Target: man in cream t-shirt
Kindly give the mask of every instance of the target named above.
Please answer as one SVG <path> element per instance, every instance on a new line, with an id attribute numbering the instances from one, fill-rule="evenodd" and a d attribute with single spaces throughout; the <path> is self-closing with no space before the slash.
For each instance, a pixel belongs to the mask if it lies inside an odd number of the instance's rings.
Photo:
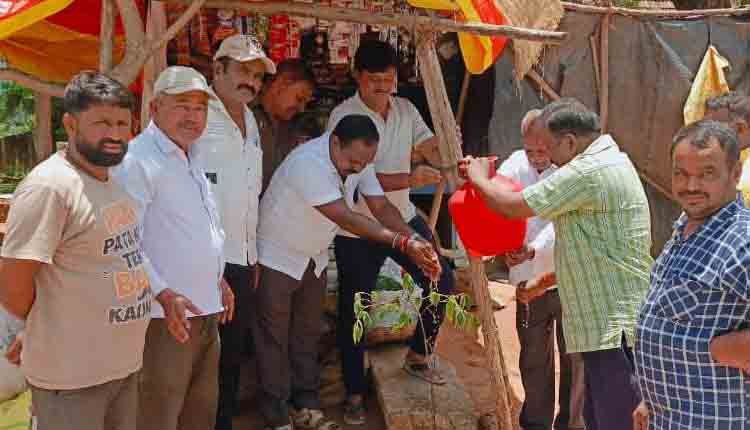
<path id="1" fill-rule="evenodd" d="M 411 259 L 432 279 L 438 278 L 440 269 L 436 253 L 430 244 L 414 236 L 413 230 L 402 220 L 398 211 L 384 196 L 371 164 L 378 146 L 378 132 L 372 121 L 365 115 L 349 115 L 342 118 L 332 131 L 293 150 L 275 173 L 262 200 L 258 236 L 259 265 L 261 273 L 257 296 L 257 322 L 254 328 L 261 392 L 261 409 L 268 427 L 275 429 L 291 429 L 289 404 L 296 429 L 335 430 L 336 424 L 324 417 L 318 396 L 320 373 L 317 357 L 322 320 L 325 291 L 325 278 L 322 274 L 328 264 L 328 249 L 339 229 L 345 229 L 380 244 L 397 248 Z M 368 203 L 376 221 L 351 211 L 355 192 Z"/>
<path id="2" fill-rule="evenodd" d="M 153 272 L 141 248 L 141 229 L 137 219 L 135 202 L 126 191 L 111 180 L 108 167 L 119 164 L 127 151 L 134 103 L 130 92 L 116 81 L 95 72 L 83 72 L 72 79 L 65 90 L 63 123 L 69 138 L 67 149 L 53 155 L 34 169 L 16 190 L 9 215 L 0 268 L 0 303 L 15 315 L 27 320 L 20 365 L 31 386 L 36 428 L 63 430 L 135 430 L 137 405 L 137 372 L 141 369 L 145 335 L 151 312 L 152 296 L 149 279 Z"/>

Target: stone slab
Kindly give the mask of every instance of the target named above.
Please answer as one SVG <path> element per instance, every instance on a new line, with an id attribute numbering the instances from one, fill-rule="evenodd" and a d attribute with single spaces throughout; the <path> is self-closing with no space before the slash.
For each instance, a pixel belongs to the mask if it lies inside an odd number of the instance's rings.
<path id="1" fill-rule="evenodd" d="M 450 362 L 444 359 L 439 360 L 440 368 L 448 382 L 443 386 L 433 385 L 407 374 L 402 367 L 407 348 L 401 345 L 387 345 L 368 351 L 368 353 L 378 398 L 388 430 L 476 430 L 479 417 L 475 410 L 473 402 L 465 388 L 456 376 L 456 370 Z"/>

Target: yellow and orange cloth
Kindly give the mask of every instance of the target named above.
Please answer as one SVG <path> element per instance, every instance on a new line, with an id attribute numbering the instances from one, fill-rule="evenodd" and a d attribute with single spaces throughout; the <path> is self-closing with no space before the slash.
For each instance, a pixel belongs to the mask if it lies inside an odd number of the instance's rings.
<path id="1" fill-rule="evenodd" d="M 460 13 L 466 22 L 478 22 L 496 25 L 506 25 L 507 21 L 501 10 L 497 6 L 493 0 L 407 0 L 411 6 L 429 9 Z M 458 33 L 459 42 L 467 70 L 473 74 L 481 74 L 492 66 L 503 50 L 507 43 L 507 38 L 499 37 L 480 36 L 466 33 Z"/>
<path id="2" fill-rule="evenodd" d="M 101 0 L 6 0 L 7 8 L 0 7 L 0 57 L 12 68 L 46 81 L 64 83 L 81 70 L 98 69 Z M 118 18 L 115 30 L 114 58 L 117 62 L 124 54 L 124 40 L 122 24 Z M 141 16 L 145 18 L 145 0 L 136 0 Z"/>

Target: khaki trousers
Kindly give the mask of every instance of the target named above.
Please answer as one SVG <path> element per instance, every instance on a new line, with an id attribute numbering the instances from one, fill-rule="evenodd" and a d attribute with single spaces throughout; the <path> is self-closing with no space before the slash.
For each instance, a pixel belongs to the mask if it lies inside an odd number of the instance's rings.
<path id="1" fill-rule="evenodd" d="M 80 389 L 66 390 L 49 390 L 31 387 L 34 416 L 38 430 L 52 429 L 57 430 L 136 430 L 136 416 L 138 404 L 138 377 L 135 373 L 123 379 L 113 381 L 99 385 Z"/>
<path id="2" fill-rule="evenodd" d="M 169 332 L 164 319 L 152 319 L 147 332 L 144 354 L 144 362 L 139 385 L 139 404 L 137 425 L 139 430 L 213 430 L 216 418 L 218 391 L 218 372 L 220 349 L 217 315 L 190 318 L 190 339 L 184 344 L 178 343 Z"/>

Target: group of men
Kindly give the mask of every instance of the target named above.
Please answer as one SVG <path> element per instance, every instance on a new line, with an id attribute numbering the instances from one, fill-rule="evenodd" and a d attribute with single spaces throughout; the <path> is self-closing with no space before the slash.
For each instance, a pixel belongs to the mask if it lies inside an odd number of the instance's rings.
<path id="1" fill-rule="evenodd" d="M 488 179 L 491 161 L 469 157 L 464 162 L 467 176 L 492 210 L 507 216 L 529 218 L 525 247 L 506 256 L 520 304 L 517 317 L 521 351 L 520 365 L 526 396 L 520 418 L 523 429 L 552 427 L 554 410 L 553 325 L 557 326 L 561 357 L 560 405 L 554 428 L 581 428 L 576 413 L 582 391 L 585 429 L 750 429 L 750 270 L 750 213 L 737 189 L 744 169 L 739 152 L 750 147 L 750 98 L 733 93 L 709 100 L 705 119 L 679 129 L 671 143 L 672 193 L 684 211 L 674 225 L 674 233 L 655 262 L 650 257 L 651 238 L 648 201 L 633 164 L 610 135 L 601 134 L 597 115 L 575 99 L 561 99 L 525 116 L 522 126 L 524 150 L 513 154 L 498 171 L 521 182 L 525 189 L 517 193 Z M 583 366 L 583 378 L 570 377 Z M 583 363 L 576 367 L 577 354 Z"/>
<path id="2" fill-rule="evenodd" d="M 390 44 L 363 40 L 354 59 L 358 93 L 335 110 L 325 133 L 299 115 L 313 96 L 314 78 L 301 60 L 289 60 L 274 65 L 253 37 L 238 35 L 223 40 L 214 57 L 212 84 L 191 67 L 173 66 L 163 71 L 155 82 L 148 126 L 132 139 L 133 96 L 123 85 L 98 72 L 81 72 L 65 88 L 63 121 L 69 140 L 66 148 L 38 165 L 19 186 L 12 201 L 0 264 L 0 305 L 27 323 L 13 350 L 30 385 L 36 428 L 68 430 L 231 429 L 236 408 L 239 374 L 250 332 L 258 370 L 260 409 L 268 429 L 334 430 L 339 426 L 324 415 L 318 397 L 320 372 L 317 354 L 322 324 L 329 247 L 335 242 L 340 274 L 339 336 L 347 394 L 344 419 L 349 424 L 364 424 L 366 383 L 362 347 L 352 343 L 354 294 L 374 288 L 379 267 L 387 255 L 398 260 L 429 294 L 434 283 L 444 294 L 452 291 L 451 267 L 437 255 L 430 230 L 408 202 L 409 188 L 440 181 L 436 140 L 412 104 L 395 96 L 397 56 Z M 404 370 L 428 383 L 444 383 L 440 369 L 427 365 L 443 315 L 425 300 L 421 324 L 404 364 Z"/>
<path id="3" fill-rule="evenodd" d="M 125 87 L 104 75 L 85 71 L 70 81 L 63 96 L 68 147 L 37 166 L 19 186 L 13 198 L 0 265 L 0 305 L 26 322 L 19 361 L 32 389 L 33 413 L 39 429 L 230 429 L 236 406 L 240 366 L 250 332 L 258 368 L 261 409 L 267 428 L 333 430 L 339 426 L 323 414 L 318 396 L 320 373 L 317 355 L 323 309 L 329 248 L 334 243 L 339 273 L 338 340 L 347 395 L 344 418 L 348 424 L 364 424 L 366 383 L 362 346 L 353 342 L 354 293 L 372 291 L 385 258 L 395 259 L 425 290 L 450 294 L 453 278 L 449 264 L 437 255 L 430 230 L 409 201 L 409 189 L 441 180 L 436 139 L 412 104 L 395 96 L 397 56 L 387 42 L 363 41 L 353 60 L 358 93 L 333 110 L 325 133 L 298 116 L 314 93 L 314 80 L 304 64 L 294 59 L 275 65 L 251 36 L 232 36 L 223 42 L 214 57 L 212 86 L 191 67 L 168 67 L 155 82 L 150 125 L 131 141 L 133 97 Z M 524 191 L 514 192 L 489 180 L 489 159 L 466 157 L 466 175 L 491 208 L 505 216 L 529 218 L 525 246 L 505 256 L 519 302 L 517 328 L 522 348 L 520 365 L 526 396 L 520 419 L 523 429 L 601 429 L 750 428 L 750 214 L 736 190 L 743 172 L 739 150 L 749 147 L 749 99 L 734 94 L 710 101 L 706 119 L 680 129 L 671 143 L 672 192 L 684 211 L 656 263 L 651 257 L 650 207 L 635 167 L 610 135 L 601 133 L 598 116 L 575 99 L 562 99 L 526 115 L 521 126 L 524 148 L 500 165 L 499 172 L 522 183 Z M 439 369 L 427 364 L 444 314 L 426 301 L 403 367 L 408 373 L 434 385 L 445 383 Z M 554 417 L 554 338 L 561 349 L 560 413 Z"/>

